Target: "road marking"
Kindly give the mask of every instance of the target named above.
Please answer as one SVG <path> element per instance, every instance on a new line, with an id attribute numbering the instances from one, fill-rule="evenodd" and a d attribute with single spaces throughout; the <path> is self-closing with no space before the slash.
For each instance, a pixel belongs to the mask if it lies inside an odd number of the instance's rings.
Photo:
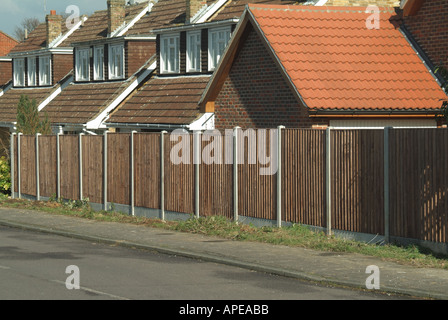
<path id="1" fill-rule="evenodd" d="M 11 269 L 10 267 L 2 266 L 0 264 L 0 269 L 2 269 L 6 270 Z"/>
<path id="2" fill-rule="evenodd" d="M 80 287 L 80 291 L 81 290 L 93 293 L 110 297 L 115 299 L 124 300 L 131 300 L 131 299 L 115 295 L 103 292 L 88 288 L 84 287 Z M 65 286 L 65 281 L 53 280 L 51 281 L 55 282 L 59 284 L 63 284 Z"/>

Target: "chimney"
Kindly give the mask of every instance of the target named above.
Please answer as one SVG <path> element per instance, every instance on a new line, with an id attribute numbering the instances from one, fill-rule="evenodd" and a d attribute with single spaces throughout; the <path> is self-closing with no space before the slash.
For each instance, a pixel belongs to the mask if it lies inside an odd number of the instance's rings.
<path id="1" fill-rule="evenodd" d="M 207 5 L 207 1 L 205 0 L 186 0 L 186 22 L 187 24 L 191 22 L 193 17 L 204 7 Z"/>
<path id="2" fill-rule="evenodd" d="M 125 20 L 125 10 L 126 0 L 109 0 L 107 1 L 108 13 L 108 32 L 109 36 L 111 34 L 124 24 Z"/>
<path id="3" fill-rule="evenodd" d="M 49 47 L 52 42 L 59 37 L 62 33 L 62 17 L 61 15 L 57 15 L 55 10 L 51 10 L 50 15 L 46 15 L 47 35 L 47 47 Z"/>

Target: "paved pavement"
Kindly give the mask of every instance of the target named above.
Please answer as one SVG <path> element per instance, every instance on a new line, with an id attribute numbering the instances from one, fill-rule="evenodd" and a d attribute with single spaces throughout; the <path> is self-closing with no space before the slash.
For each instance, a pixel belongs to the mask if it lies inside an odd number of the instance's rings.
<path id="1" fill-rule="evenodd" d="M 409 295 L 417 297 L 448 300 L 448 270 L 406 266 L 372 257 L 357 254 L 324 252 L 300 248 L 249 242 L 240 242 L 193 234 L 175 232 L 128 224 L 94 221 L 80 218 L 56 215 L 35 211 L 19 209 L 0 208 L 0 225 L 51 233 L 71 237 L 157 251 L 163 253 L 193 258 L 246 268 L 253 270 L 328 284 L 345 286 L 353 288 L 366 289 L 366 280 L 372 273 L 365 273 L 368 266 L 374 265 L 379 268 L 380 282 L 380 291 Z"/>

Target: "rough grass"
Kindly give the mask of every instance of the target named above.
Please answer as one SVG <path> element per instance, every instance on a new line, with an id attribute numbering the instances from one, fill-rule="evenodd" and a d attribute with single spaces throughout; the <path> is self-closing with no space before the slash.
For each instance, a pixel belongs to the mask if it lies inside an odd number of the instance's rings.
<path id="1" fill-rule="evenodd" d="M 44 211 L 53 214 L 59 214 L 102 221 L 136 224 L 153 228 L 162 228 L 168 230 L 193 233 L 218 237 L 236 241 L 254 241 L 278 245 L 293 246 L 323 251 L 354 253 L 378 257 L 382 259 L 419 267 L 427 267 L 448 269 L 448 257 L 434 254 L 417 246 L 404 247 L 390 244 L 385 245 L 377 244 L 371 244 L 329 236 L 322 232 L 316 232 L 305 226 L 299 224 L 295 224 L 289 227 L 278 228 L 274 227 L 257 227 L 250 225 L 232 222 L 221 216 L 203 217 L 197 219 L 193 217 L 185 221 L 162 221 L 158 219 L 152 219 L 141 217 L 134 217 L 114 211 L 93 211 L 87 202 L 81 202 L 35 201 L 12 199 L 5 196 L 0 196 L 0 206 L 5 207 Z"/>

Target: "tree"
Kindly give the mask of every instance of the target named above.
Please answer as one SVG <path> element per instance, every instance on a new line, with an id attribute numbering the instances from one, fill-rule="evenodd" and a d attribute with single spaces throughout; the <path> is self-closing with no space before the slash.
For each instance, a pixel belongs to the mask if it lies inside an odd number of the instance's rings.
<path id="1" fill-rule="evenodd" d="M 42 120 L 39 115 L 37 105 L 35 100 L 30 101 L 27 95 L 22 95 L 18 104 L 17 109 L 17 131 L 24 134 L 29 135 L 33 135 L 37 133 L 46 134 L 52 134 L 51 125 L 46 112 L 44 115 Z"/>
<path id="2" fill-rule="evenodd" d="M 14 36 L 17 40 L 22 41 L 25 39 L 25 29 L 27 30 L 28 34 L 32 32 L 41 22 L 36 18 L 24 18 L 20 25 L 15 27 L 14 34 Z"/>

